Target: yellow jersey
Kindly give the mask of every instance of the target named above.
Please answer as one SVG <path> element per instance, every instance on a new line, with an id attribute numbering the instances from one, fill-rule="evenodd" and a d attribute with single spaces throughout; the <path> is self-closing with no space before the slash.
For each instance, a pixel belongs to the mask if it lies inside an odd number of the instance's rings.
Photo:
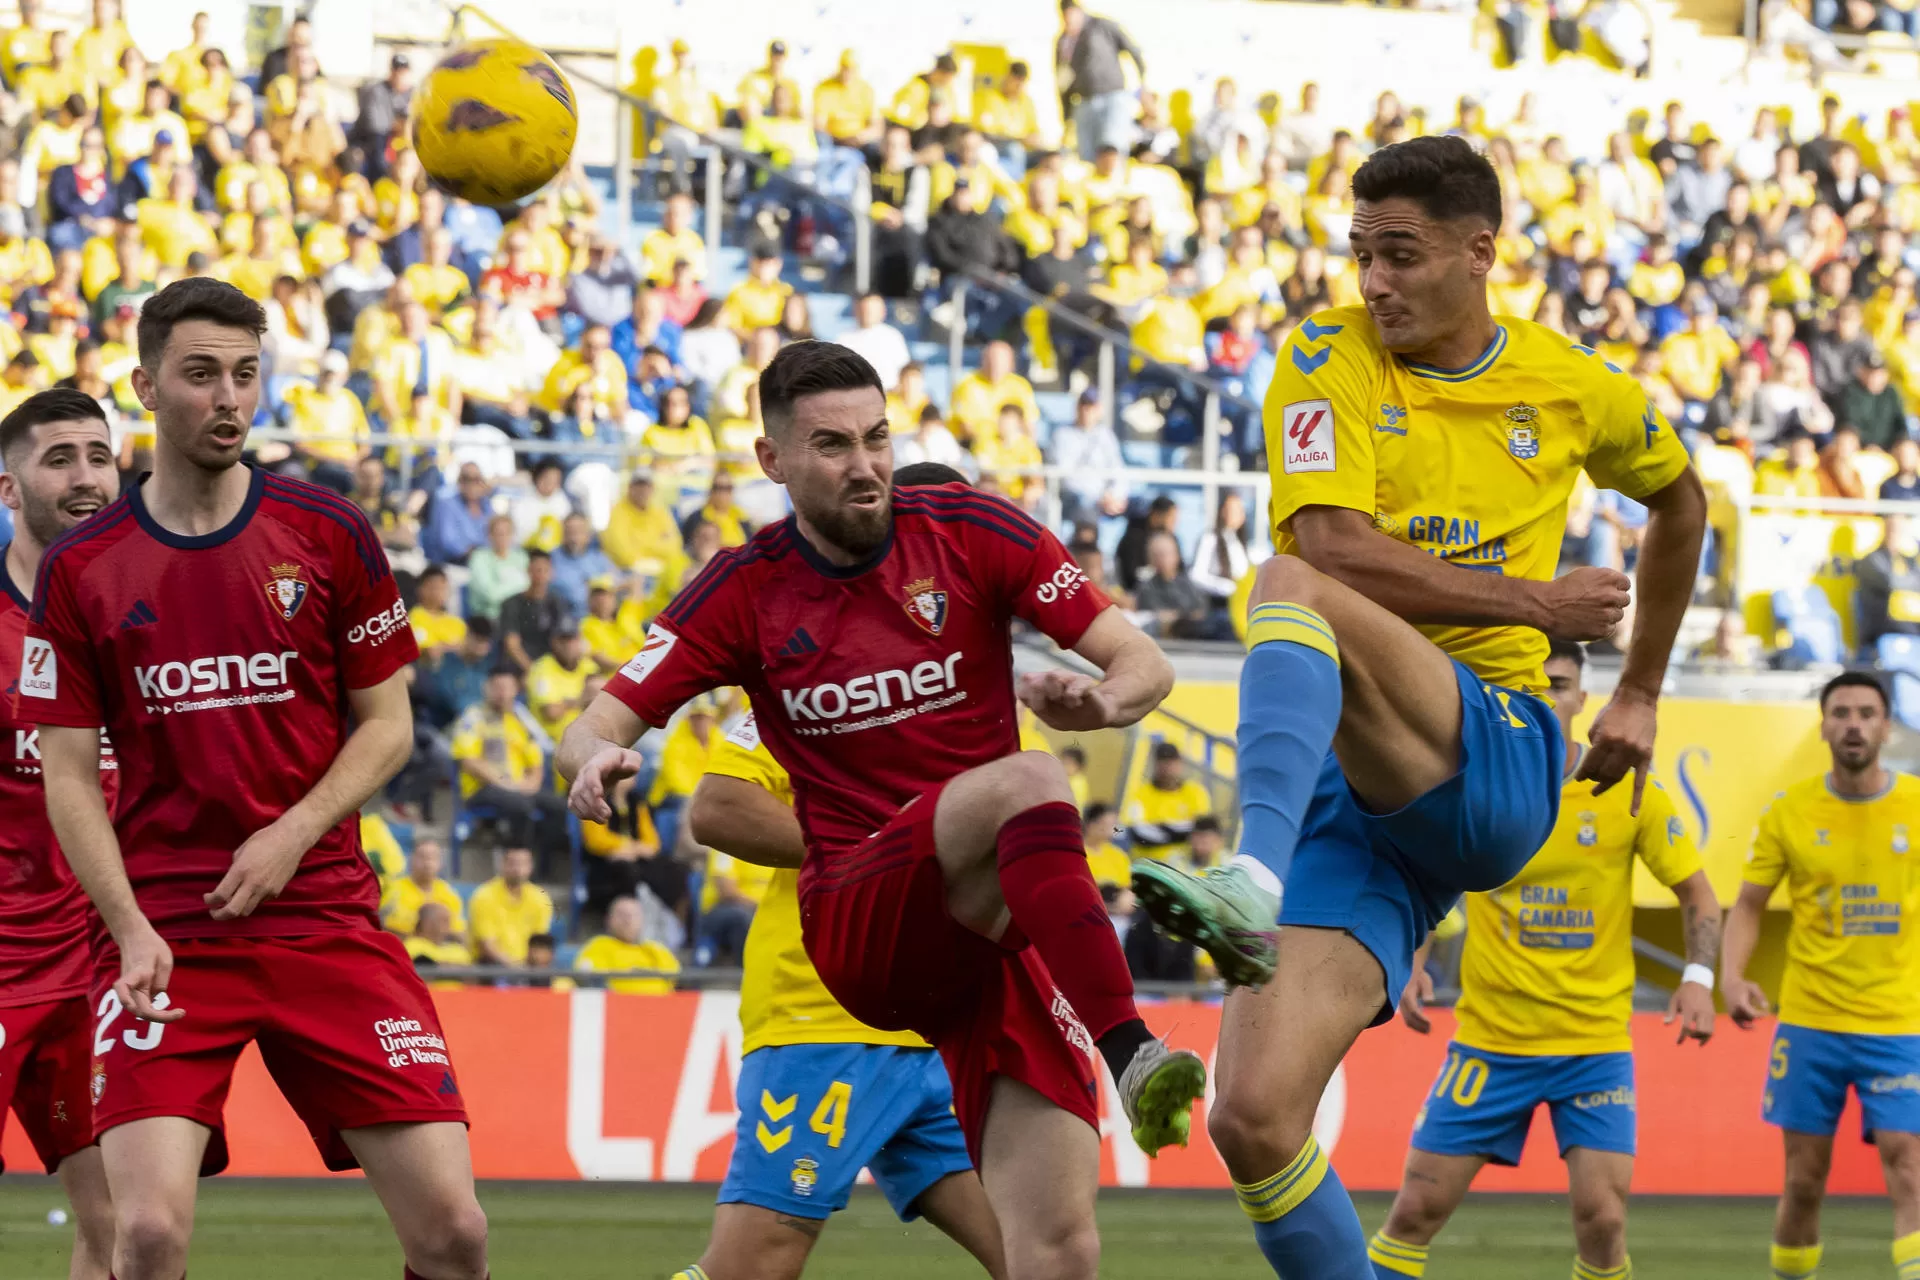
<path id="1" fill-rule="evenodd" d="M 1125 888 L 1131 884 L 1131 859 L 1127 853 L 1111 842 L 1104 842 L 1096 847 L 1088 847 L 1087 854 L 1091 873 L 1097 884 L 1103 885 L 1112 884 Z"/>
<path id="2" fill-rule="evenodd" d="M 1920 1035 L 1920 928 L 1904 927 L 1920 913 L 1920 870 L 1916 870 L 1911 841 L 1920 830 L 1920 778 L 1895 773 L 1889 790 L 1874 798 L 1854 799 L 1834 795 L 1824 776 L 1799 783 L 1779 795 L 1760 818 L 1743 879 L 1768 888 L 1786 878 L 1793 913 L 1778 1009 L 1781 1022 L 1816 1030 L 1887 1035 Z"/>
<path id="3" fill-rule="evenodd" d="M 701 775 L 709 770 L 710 759 L 719 735 L 710 728 L 708 739 L 704 742 L 694 735 L 689 718 L 682 718 L 667 734 L 659 764 L 647 798 L 649 806 L 657 806 L 671 799 L 680 799 L 691 796 Z"/>
<path id="4" fill-rule="evenodd" d="M 455 723 L 451 737 L 451 755 L 455 761 L 470 759 L 480 761 L 504 778 L 511 780 L 542 767 L 544 752 L 515 710 L 496 715 L 483 703 L 468 707 Z M 463 796 L 472 796 L 484 784 L 465 770 L 461 770 L 460 781 Z"/>
<path id="5" fill-rule="evenodd" d="M 1701 869 L 1700 855 L 1666 792 L 1657 782 L 1647 788 L 1639 816 L 1631 815 L 1631 787 L 1619 785 L 1596 797 L 1591 782 L 1567 778 L 1563 784 L 1558 822 L 1545 843 L 1514 881 L 1491 892 L 1465 895 L 1467 938 L 1461 962 L 1457 1040 L 1465 1046 L 1498 1053 L 1535 1056 L 1611 1053 L 1632 1050 L 1630 1022 L 1636 970 L 1632 946 L 1634 859 L 1638 858 L 1663 885 L 1677 885 Z"/>
<path id="6" fill-rule="evenodd" d="M 780 280 L 765 283 L 749 278 L 738 285 L 728 294 L 716 318 L 717 325 L 745 336 L 760 328 L 778 326 L 784 311 L 786 300 L 793 292 L 792 286 Z"/>
<path id="7" fill-rule="evenodd" d="M 1123 825 L 1131 831 L 1135 856 L 1157 860 L 1186 857 L 1190 853 L 1188 839 L 1195 818 L 1214 812 L 1211 797 L 1204 784 L 1189 777 L 1176 788 L 1165 789 L 1147 780 L 1130 790 L 1122 815 Z"/>
<path id="8" fill-rule="evenodd" d="M 455 939 L 436 944 L 422 937 L 415 936 L 404 939 L 403 945 L 417 968 L 452 967 L 465 967 L 475 965 L 476 959 L 473 950 L 463 942 Z M 457 979 L 427 982 L 430 988 L 440 990 L 458 990 L 467 984 Z"/>
<path id="9" fill-rule="evenodd" d="M 463 641 L 467 632 L 467 624 L 461 617 L 444 611 L 432 610 L 417 604 L 409 613 L 409 623 L 419 648 L 425 650 L 444 645 L 456 645 Z"/>
<path id="10" fill-rule="evenodd" d="M 582 697 L 586 681 L 599 670 L 590 656 L 584 655 L 572 669 L 562 663 L 556 654 L 549 653 L 534 661 L 528 671 L 526 685 L 526 700 L 553 741 L 559 742 L 564 727 L 559 719 L 549 720 L 539 714 L 538 708 L 550 703 L 577 701 Z M 571 714 L 563 713 L 562 718 L 570 720 Z"/>
<path id="11" fill-rule="evenodd" d="M 657 942 L 645 941 L 630 944 L 604 933 L 593 938 L 582 947 L 572 966 L 576 972 L 616 972 L 626 970 L 649 970 L 677 974 L 682 969 L 671 949 Z M 606 984 L 607 990 L 621 994 L 660 995 L 671 993 L 676 985 L 670 977 L 610 979 Z"/>
<path id="12" fill-rule="evenodd" d="M 457 891 L 445 879 L 436 878 L 431 886 L 424 890 L 409 877 L 404 875 L 388 884 L 380 903 L 380 917 L 385 928 L 403 935 L 411 934 L 417 928 L 419 913 L 424 905 L 436 903 L 447 908 L 451 918 L 450 928 L 454 934 L 465 936 L 468 927 L 463 903 Z"/>
<path id="13" fill-rule="evenodd" d="M 1552 330 L 1527 320 L 1502 316 L 1487 350 L 1465 369 L 1445 370 L 1403 361 L 1385 349 L 1364 307 L 1340 307 L 1309 316 L 1291 335 L 1267 395 L 1264 418 L 1273 482 L 1271 518 L 1277 554 L 1297 549 L 1287 523 L 1300 508 L 1319 505 L 1363 511 L 1381 532 L 1462 568 L 1546 581 L 1555 574 L 1574 479 L 1584 469 L 1597 485 L 1643 499 L 1676 480 L 1690 463 L 1676 433 L 1633 378 Z M 1530 691 L 1544 690 L 1545 635 L 1529 627 L 1420 625 L 1421 633 L 1489 684 Z"/>
<path id="14" fill-rule="evenodd" d="M 512 894 L 503 879 L 496 877 L 476 887 L 469 902 L 475 946 L 483 940 L 491 943 L 503 958 L 512 963 L 525 963 L 531 936 L 552 931 L 553 902 L 544 889 L 530 882 L 522 885 L 517 898 Z"/>
<path id="15" fill-rule="evenodd" d="M 708 850 L 700 907 L 703 912 L 711 909 L 719 898 L 715 877 L 724 877 L 731 880 L 746 899 L 757 904 L 764 899 L 767 887 L 776 869 L 740 860 L 718 850 Z"/>
<path id="16" fill-rule="evenodd" d="M 650 283 L 663 286 L 671 282 L 673 264 L 680 259 L 689 263 L 694 281 L 704 281 L 707 269 L 707 258 L 704 242 L 700 234 L 691 228 L 684 228 L 675 234 L 659 228 L 645 236 L 640 247 L 643 274 Z"/>
<path id="17" fill-rule="evenodd" d="M 405 875 L 407 859 L 390 827 L 380 815 L 373 813 L 362 813 L 358 819 L 362 850 L 376 874 L 383 891 L 392 881 Z"/>
<path id="18" fill-rule="evenodd" d="M 740 1010 L 744 1053 L 775 1045 L 841 1043 L 927 1048 L 927 1042 L 911 1032 L 888 1032 L 869 1027 L 849 1015 L 825 988 L 804 948 L 799 907 L 797 869 L 774 869 L 750 928 L 744 951 Z M 720 739 L 708 763 L 707 772 L 752 782 L 788 804 L 793 803 L 790 778 L 762 744 L 751 713 Z"/>

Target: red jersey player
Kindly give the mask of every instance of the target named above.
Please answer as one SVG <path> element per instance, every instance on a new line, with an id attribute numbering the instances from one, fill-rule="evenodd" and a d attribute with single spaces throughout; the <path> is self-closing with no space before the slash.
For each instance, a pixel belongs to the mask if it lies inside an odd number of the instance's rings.
<path id="1" fill-rule="evenodd" d="M 485 1220 L 474 1196 L 462 1100 L 431 1000 L 399 941 L 378 926 L 376 881 L 357 840 L 357 809 L 407 758 L 413 736 L 403 671 L 417 651 L 383 551 L 358 507 L 328 491 L 240 463 L 259 393 L 262 308 L 230 285 L 193 277 L 164 288 L 141 311 L 134 389 L 156 419 L 154 470 L 119 501 L 51 546 L 38 574 L 15 711 L 39 725 L 49 807 L 63 850 L 107 929 L 93 979 L 95 1127 L 115 1197 L 114 1274 L 121 1280 L 178 1280 L 185 1270 L 197 1176 L 225 1165 L 222 1105 L 239 1052 L 251 1041 L 332 1168 L 363 1167 L 398 1232 L 412 1277 L 477 1280 L 485 1274 Z M 97 782 L 97 730 L 105 725 L 120 763 L 121 799 L 111 821 Z"/>
<path id="2" fill-rule="evenodd" d="M 88 912 L 84 895 L 55 843 L 43 793 L 37 734 L 32 724 L 14 718 L 11 693 L 0 704 L 0 730 L 9 753 L 0 764 L 0 1126 L 4 1125 L 8 1098 L 48 1172 L 58 1174 L 74 1211 L 77 1229 L 70 1280 L 108 1280 L 113 1237 L 113 1211 L 99 1149 L 94 1145 L 89 1067 L 94 1029 L 89 1006 Z M 0 420 L 0 500 L 16 513 L 14 539 L 5 549 L 0 576 L 0 673 L 19 670 L 35 574 L 48 544 L 113 501 L 120 486 L 108 424 L 97 402 L 76 390 L 48 390 L 31 396 Z M 102 773 L 110 796 L 114 773 Z"/>
<path id="3" fill-rule="evenodd" d="M 1020 616 L 1101 667 L 1104 680 L 1057 672 L 1021 680 L 1020 696 L 1049 725 L 1076 731 L 1133 723 L 1158 704 L 1172 683 L 1168 661 L 1078 570 L 1056 538 L 1008 503 L 955 485 L 890 492 L 890 436 L 879 377 L 859 355 L 833 344 L 801 341 L 781 350 L 758 382 L 767 434 L 755 442 L 762 469 L 786 487 L 796 514 L 719 556 L 657 618 L 642 649 L 567 732 L 558 757 L 577 813 L 605 821 L 607 789 L 641 766 L 630 744 L 692 696 L 715 686 L 741 684 L 751 696 L 765 743 L 791 776 L 808 851 L 799 879 L 805 944 L 826 986 L 850 1013 L 873 1027 L 916 1030 L 941 1050 L 952 1080 L 958 1117 L 1003 1232 L 1012 1280 L 1089 1278 L 1096 1273 L 1097 1089 L 1088 1054 L 1097 1046 L 1116 1079 L 1138 1142 L 1150 1152 L 1186 1136 L 1190 1105 L 1204 1087 L 1204 1066 L 1194 1054 L 1169 1052 L 1138 1020 L 1129 973 L 1089 869 L 1066 775 L 1050 754 L 1019 751 L 1009 627 Z"/>

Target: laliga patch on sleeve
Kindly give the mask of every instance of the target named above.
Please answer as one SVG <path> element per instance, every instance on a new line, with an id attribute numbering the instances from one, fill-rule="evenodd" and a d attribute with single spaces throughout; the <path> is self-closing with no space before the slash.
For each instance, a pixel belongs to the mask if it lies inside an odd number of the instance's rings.
<path id="1" fill-rule="evenodd" d="M 751 752 L 757 750 L 762 743 L 754 715 L 751 711 L 726 734 L 726 740 L 743 750 Z"/>
<path id="2" fill-rule="evenodd" d="M 663 661 L 677 642 L 677 636 L 657 622 L 649 628 L 645 642 L 641 650 L 621 668 L 621 674 L 636 684 L 643 683 L 649 673 Z"/>
<path id="3" fill-rule="evenodd" d="M 1285 474 L 1334 471 L 1336 467 L 1334 432 L 1334 413 L 1329 399 L 1317 399 L 1288 403 L 1282 410 L 1283 450 L 1283 470 Z"/>
<path id="4" fill-rule="evenodd" d="M 18 691 L 20 695 L 52 700 L 57 698 L 57 657 L 50 643 L 44 639 L 29 637 L 24 643 Z"/>

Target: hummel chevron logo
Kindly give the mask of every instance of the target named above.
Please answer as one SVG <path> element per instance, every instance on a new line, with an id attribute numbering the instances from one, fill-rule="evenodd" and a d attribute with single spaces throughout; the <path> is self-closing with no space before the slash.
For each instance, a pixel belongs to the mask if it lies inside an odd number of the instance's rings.
<path id="1" fill-rule="evenodd" d="M 1319 326 L 1312 319 L 1307 319 L 1300 326 L 1308 342 L 1317 341 L 1324 337 L 1332 336 L 1343 331 L 1344 325 Z"/>
<path id="2" fill-rule="evenodd" d="M 781 648 L 780 653 L 785 656 L 797 656 L 819 652 L 818 645 L 804 628 L 797 628 L 786 644 Z"/>
<path id="3" fill-rule="evenodd" d="M 157 623 L 157 615 L 144 600 L 137 600 L 119 624 L 120 630 L 125 631 Z"/>
<path id="4" fill-rule="evenodd" d="M 1316 353 L 1311 353 L 1300 347 L 1295 347 L 1292 352 L 1292 362 L 1299 371 L 1307 375 L 1315 374 L 1330 358 L 1331 348 L 1324 349 Z"/>

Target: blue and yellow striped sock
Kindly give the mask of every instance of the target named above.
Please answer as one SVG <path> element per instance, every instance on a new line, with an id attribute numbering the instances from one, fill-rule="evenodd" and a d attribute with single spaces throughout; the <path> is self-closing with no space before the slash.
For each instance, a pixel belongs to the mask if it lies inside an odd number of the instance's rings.
<path id="1" fill-rule="evenodd" d="M 1822 1245 L 1818 1243 L 1806 1246 L 1784 1246 L 1776 1243 L 1771 1246 L 1771 1263 L 1773 1280 L 1813 1280 L 1817 1275 L 1822 1257 Z"/>
<path id="2" fill-rule="evenodd" d="M 1410 1244 L 1390 1237 L 1383 1228 L 1372 1237 L 1368 1245 L 1368 1255 L 1378 1280 L 1395 1280 L 1399 1277 L 1422 1277 L 1428 1258 L 1430 1247 Z"/>
<path id="3" fill-rule="evenodd" d="M 675 1273 L 670 1280 L 710 1280 L 709 1276 L 700 1265 L 694 1264 L 683 1270 Z"/>
<path id="4" fill-rule="evenodd" d="M 1242 1208 L 1253 1221 L 1255 1237 L 1262 1253 L 1281 1280 L 1375 1280 L 1366 1239 L 1349 1195 L 1314 1138 L 1309 1137 L 1301 1151 L 1281 1172 L 1252 1185 L 1234 1184 Z"/>
<path id="5" fill-rule="evenodd" d="M 1633 1270 L 1630 1258 L 1623 1261 L 1620 1265 L 1610 1268 L 1595 1266 L 1576 1256 L 1572 1274 L 1572 1280 L 1631 1280 Z"/>
<path id="6" fill-rule="evenodd" d="M 1272 892 L 1284 885 L 1310 800 L 1340 720 L 1342 705 L 1339 652 L 1333 631 L 1322 616 L 1303 605 L 1269 601 L 1251 608 L 1247 638 L 1249 651 L 1241 672 L 1237 756 L 1243 819 L 1238 854 L 1251 861 L 1250 874 Z"/>
<path id="7" fill-rule="evenodd" d="M 1920 1280 L 1920 1232 L 1913 1232 L 1895 1239 L 1892 1246 L 1892 1255 L 1896 1270 L 1896 1280 Z"/>

